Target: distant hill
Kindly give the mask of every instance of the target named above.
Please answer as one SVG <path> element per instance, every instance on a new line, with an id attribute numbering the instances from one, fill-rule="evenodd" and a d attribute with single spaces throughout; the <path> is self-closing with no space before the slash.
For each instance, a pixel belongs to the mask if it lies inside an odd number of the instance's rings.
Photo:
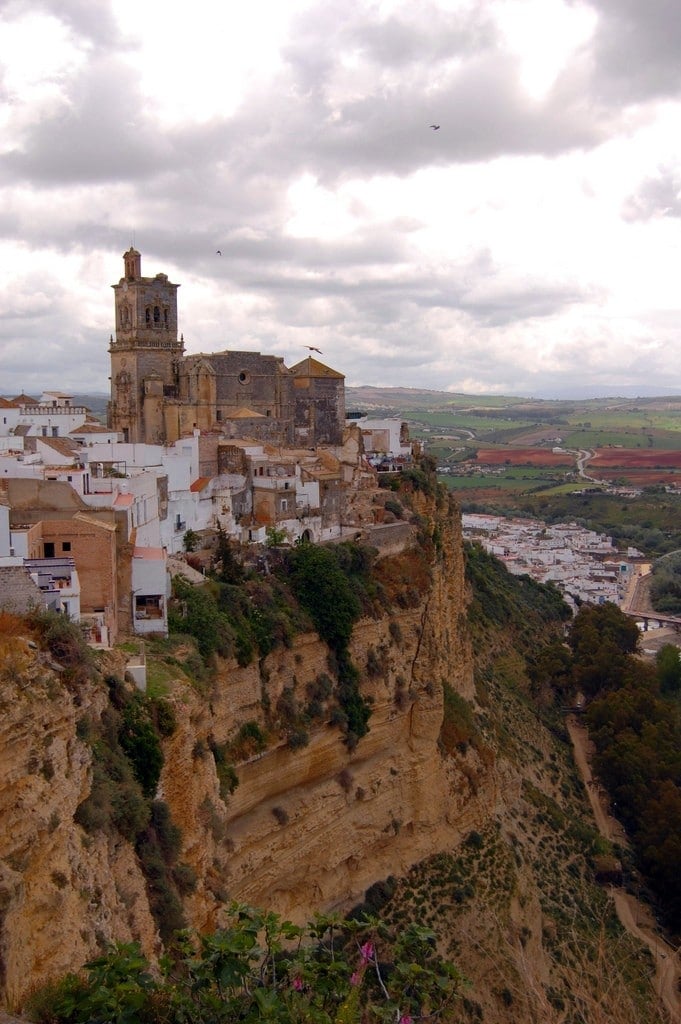
<path id="1" fill-rule="evenodd" d="M 96 394 L 77 394 L 73 395 L 73 401 L 75 405 L 83 405 L 90 409 L 93 415 L 104 422 L 106 421 L 107 411 L 107 405 L 110 398 L 107 394 Z"/>
<path id="2" fill-rule="evenodd" d="M 350 411 L 401 412 L 442 409 L 495 409 L 525 406 L 550 406 L 554 404 L 576 406 L 604 406 L 608 408 L 621 405 L 627 409 L 641 404 L 649 408 L 664 408 L 681 405 L 681 394 L 678 389 L 635 387 L 614 387 L 608 396 L 601 389 L 587 386 L 548 397 L 481 395 L 447 392 L 415 388 L 359 386 L 353 387 L 347 386 L 346 391 L 346 408 Z"/>

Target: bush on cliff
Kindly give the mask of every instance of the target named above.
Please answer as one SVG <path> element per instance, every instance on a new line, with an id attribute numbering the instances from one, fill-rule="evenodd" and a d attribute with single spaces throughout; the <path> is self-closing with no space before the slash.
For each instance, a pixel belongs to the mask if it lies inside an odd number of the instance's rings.
<path id="1" fill-rule="evenodd" d="M 286 569 L 292 590 L 313 623 L 321 639 L 327 643 L 335 657 L 338 679 L 337 694 L 340 706 L 347 717 L 346 738 L 351 747 L 367 732 L 371 711 L 359 688 L 359 673 L 351 661 L 348 648 L 354 624 L 361 616 L 364 605 L 370 605 L 375 596 L 375 587 L 371 578 L 372 550 L 353 544 L 342 544 L 329 547 L 302 545 L 287 554 Z"/>
<path id="2" fill-rule="evenodd" d="M 99 718 L 83 718 L 78 725 L 78 737 L 90 746 L 92 758 L 92 780 L 89 795 L 76 807 L 75 821 L 88 832 L 117 832 L 134 845 L 147 883 L 151 910 L 162 937 L 167 939 L 185 923 L 177 884 L 185 882 L 183 872 L 175 873 L 181 840 L 180 830 L 172 823 L 167 805 L 155 799 L 163 760 L 161 737 L 170 735 L 175 727 L 174 711 L 166 701 L 148 698 L 112 674 L 106 680 L 109 702 Z"/>

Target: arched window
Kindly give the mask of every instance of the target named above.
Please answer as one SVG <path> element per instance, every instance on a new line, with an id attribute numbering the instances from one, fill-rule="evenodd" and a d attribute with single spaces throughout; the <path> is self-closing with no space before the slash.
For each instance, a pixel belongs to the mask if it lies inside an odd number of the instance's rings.
<path id="1" fill-rule="evenodd" d="M 160 323 L 160 308 L 156 305 L 153 310 L 153 317 L 155 325 Z"/>
<path id="2" fill-rule="evenodd" d="M 150 307 L 147 307 L 145 311 L 145 319 L 147 324 L 151 324 L 151 311 Z"/>
<path id="3" fill-rule="evenodd" d="M 168 309 L 164 307 L 163 314 L 164 324 L 165 328 L 168 328 Z"/>

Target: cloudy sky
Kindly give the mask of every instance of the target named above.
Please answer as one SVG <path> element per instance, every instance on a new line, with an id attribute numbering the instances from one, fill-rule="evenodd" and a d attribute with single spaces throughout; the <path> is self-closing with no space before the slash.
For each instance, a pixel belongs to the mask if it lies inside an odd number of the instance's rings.
<path id="1" fill-rule="evenodd" d="M 143 274 L 167 273 L 178 284 L 180 322 L 188 352 L 240 348 L 278 354 L 291 366 L 314 344 L 351 385 L 414 386 L 459 392 L 544 395 L 577 393 L 585 384 L 607 395 L 627 386 L 681 389 L 681 164 L 681 17 L 678 0 L 255 0 L 240 4 L 216 0 L 1 0 L 0 22 L 0 395 L 45 389 L 108 390 L 108 339 L 113 327 L 113 284 L 123 275 L 122 253 L 133 243 L 141 251 Z"/>

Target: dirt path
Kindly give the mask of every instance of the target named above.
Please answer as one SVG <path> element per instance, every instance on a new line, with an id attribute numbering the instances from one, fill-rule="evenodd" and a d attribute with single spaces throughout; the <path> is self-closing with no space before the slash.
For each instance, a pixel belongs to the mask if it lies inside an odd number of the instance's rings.
<path id="1" fill-rule="evenodd" d="M 677 952 L 656 930 L 655 923 L 649 908 L 635 897 L 621 889 L 611 888 L 610 892 L 619 918 L 624 928 L 648 946 L 653 956 L 655 964 L 654 988 L 674 1023 L 681 1024 L 681 998 L 679 992 L 681 973 Z M 573 747 L 576 764 L 583 780 L 599 831 L 606 838 L 621 845 L 627 844 L 626 836 L 618 822 L 608 813 L 605 793 L 593 779 L 590 767 L 591 748 L 586 727 L 573 716 L 568 716 L 567 727 Z"/>

